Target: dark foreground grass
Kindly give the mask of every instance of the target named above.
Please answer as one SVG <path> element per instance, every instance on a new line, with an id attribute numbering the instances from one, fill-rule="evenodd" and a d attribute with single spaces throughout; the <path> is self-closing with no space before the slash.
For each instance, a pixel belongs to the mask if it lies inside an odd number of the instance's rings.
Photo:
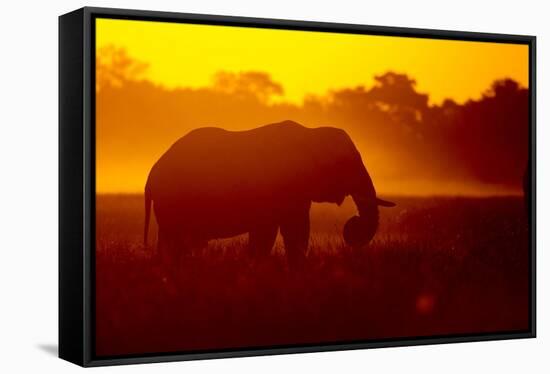
<path id="1" fill-rule="evenodd" d="M 525 330 L 528 326 L 528 232 L 521 198 L 467 199 L 463 198 L 397 199 L 399 207 L 383 212 L 380 230 L 374 242 L 365 250 L 353 251 L 343 245 L 339 233 L 344 222 L 354 211 L 348 202 L 342 207 L 316 206 L 311 215 L 313 224 L 307 266 L 301 272 L 289 272 L 279 239 L 272 257 L 257 263 L 247 256 L 246 237 L 211 242 L 207 248 L 193 250 L 182 260 L 177 278 L 167 281 L 154 260 L 155 247 L 146 248 L 141 244 L 142 202 L 141 197 L 123 196 L 105 196 L 97 199 L 96 300 L 96 354 L 107 355 L 221 349 L 299 344 L 312 344 L 373 339 Z"/>

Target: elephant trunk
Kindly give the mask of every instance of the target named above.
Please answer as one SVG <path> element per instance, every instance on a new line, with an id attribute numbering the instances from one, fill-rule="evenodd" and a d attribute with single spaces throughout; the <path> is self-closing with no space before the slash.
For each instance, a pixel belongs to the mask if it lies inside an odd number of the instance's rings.
<path id="1" fill-rule="evenodd" d="M 352 196 L 353 200 L 357 207 L 359 214 L 359 216 L 369 228 L 368 232 L 369 231 L 376 232 L 379 222 L 379 211 L 376 197 L 371 196 L 362 194 L 353 194 Z"/>
<path id="2" fill-rule="evenodd" d="M 356 193 L 352 194 L 352 198 L 358 209 L 359 215 L 349 219 L 344 227 L 344 239 L 347 244 L 353 247 L 360 247 L 369 243 L 375 235 L 379 225 L 379 213 L 376 196 L 368 192 Z"/>
<path id="3" fill-rule="evenodd" d="M 371 179 L 364 167 L 358 186 L 351 195 L 360 215 L 354 216 L 348 220 L 344 227 L 344 239 L 347 245 L 354 247 L 360 247 L 369 243 L 375 235 L 379 225 L 379 206 L 383 206 L 390 207 L 395 205 L 394 203 L 382 200 L 377 198 L 374 186 Z"/>
<path id="4" fill-rule="evenodd" d="M 378 216 L 378 207 L 375 189 L 372 181 L 369 175 L 365 169 L 364 169 L 357 187 L 353 190 L 356 190 L 351 194 L 354 202 L 356 205 L 360 216 L 366 219 L 374 218 Z"/>

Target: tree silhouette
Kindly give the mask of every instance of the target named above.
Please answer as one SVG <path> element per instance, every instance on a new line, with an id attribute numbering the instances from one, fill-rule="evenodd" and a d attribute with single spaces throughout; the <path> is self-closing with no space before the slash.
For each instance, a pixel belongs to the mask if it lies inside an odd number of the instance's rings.
<path id="1" fill-rule="evenodd" d="M 248 96 L 253 96 L 264 103 L 268 102 L 271 97 L 283 95 L 284 91 L 281 85 L 272 81 L 270 76 L 267 73 L 251 71 L 237 73 L 221 71 L 214 76 L 213 88 L 218 91 L 222 92 L 226 94 L 235 95 L 239 97 Z"/>
<path id="2" fill-rule="evenodd" d="M 428 95 L 416 92 L 416 81 L 410 78 L 405 74 L 400 74 L 392 72 L 388 72 L 375 77 L 375 84 L 369 92 L 369 97 L 372 101 L 388 105 L 391 111 L 397 111 L 406 109 L 416 111 L 425 111 L 428 107 Z"/>
<path id="3" fill-rule="evenodd" d="M 96 90 L 98 91 L 103 87 L 108 85 L 115 86 L 121 86 L 127 82 L 142 78 L 149 66 L 145 63 L 137 61 L 129 56 L 125 49 L 117 47 L 113 45 L 109 45 L 99 49 L 96 55 Z"/>
<path id="4" fill-rule="evenodd" d="M 302 105 L 272 100 L 284 93 L 283 85 L 274 81 L 266 72 L 217 72 L 210 86 L 198 88 L 183 87 L 167 89 L 143 79 L 147 65 L 133 59 L 122 49 L 111 46 L 97 52 L 97 136 L 102 148 L 97 154 L 98 165 L 109 170 L 113 178 L 130 172 L 144 179 L 150 165 L 173 141 L 194 128 L 213 125 L 236 130 L 245 129 L 290 118 L 311 127 L 327 125 L 344 128 L 359 145 L 359 149 L 373 174 L 381 181 L 397 181 L 405 186 L 408 180 L 425 180 L 431 183 L 487 184 L 521 191 L 521 181 L 528 153 L 529 91 L 513 80 L 505 79 L 494 82 L 479 99 L 460 104 L 448 98 L 439 104 L 429 104 L 429 95 L 417 91 L 415 80 L 405 74 L 389 72 L 376 76 L 374 85 L 338 89 L 324 95 L 308 96 Z"/>

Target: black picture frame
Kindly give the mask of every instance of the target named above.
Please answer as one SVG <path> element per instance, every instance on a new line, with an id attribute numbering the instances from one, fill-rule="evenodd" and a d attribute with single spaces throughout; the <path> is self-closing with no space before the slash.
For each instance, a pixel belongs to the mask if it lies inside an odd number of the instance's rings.
<path id="1" fill-rule="evenodd" d="M 84 7 L 59 17 L 59 357 L 81 366 L 96 366 L 220 358 L 387 347 L 526 338 L 536 338 L 536 36 L 531 36 L 452 31 L 286 20 L 135 10 Z M 95 22 L 96 17 L 108 18 L 264 28 L 319 31 L 361 34 L 526 44 L 529 48 L 530 127 L 530 152 L 529 169 L 531 173 L 529 205 L 530 241 L 530 314 L 529 329 L 491 334 L 451 335 L 355 342 L 344 342 L 340 344 L 301 346 L 297 345 L 233 350 L 172 353 L 109 357 L 97 357 L 94 353 L 94 306 L 95 142 L 95 76 Z"/>

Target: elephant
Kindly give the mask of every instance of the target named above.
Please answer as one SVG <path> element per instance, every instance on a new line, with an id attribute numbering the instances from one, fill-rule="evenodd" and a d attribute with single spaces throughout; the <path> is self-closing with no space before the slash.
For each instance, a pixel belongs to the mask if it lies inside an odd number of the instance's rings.
<path id="1" fill-rule="evenodd" d="M 158 227 L 158 253 L 166 256 L 169 263 L 187 248 L 206 245 L 209 240 L 248 233 L 250 255 L 264 257 L 271 252 L 279 229 L 283 238 L 287 261 L 290 267 L 304 264 L 310 231 L 309 213 L 312 202 L 326 202 L 340 204 L 350 194 L 360 214 L 351 218 L 344 226 L 343 234 L 346 244 L 356 247 L 367 245 L 376 233 L 379 222 L 379 206 L 391 207 L 396 204 L 378 198 L 372 181 L 352 140 L 344 130 L 332 127 L 309 128 L 292 121 L 283 121 L 244 131 L 228 131 L 221 128 L 209 127 L 195 129 L 179 139 L 161 156 L 151 169 L 145 187 L 145 215 L 144 242 L 146 246 L 152 205 Z"/>

